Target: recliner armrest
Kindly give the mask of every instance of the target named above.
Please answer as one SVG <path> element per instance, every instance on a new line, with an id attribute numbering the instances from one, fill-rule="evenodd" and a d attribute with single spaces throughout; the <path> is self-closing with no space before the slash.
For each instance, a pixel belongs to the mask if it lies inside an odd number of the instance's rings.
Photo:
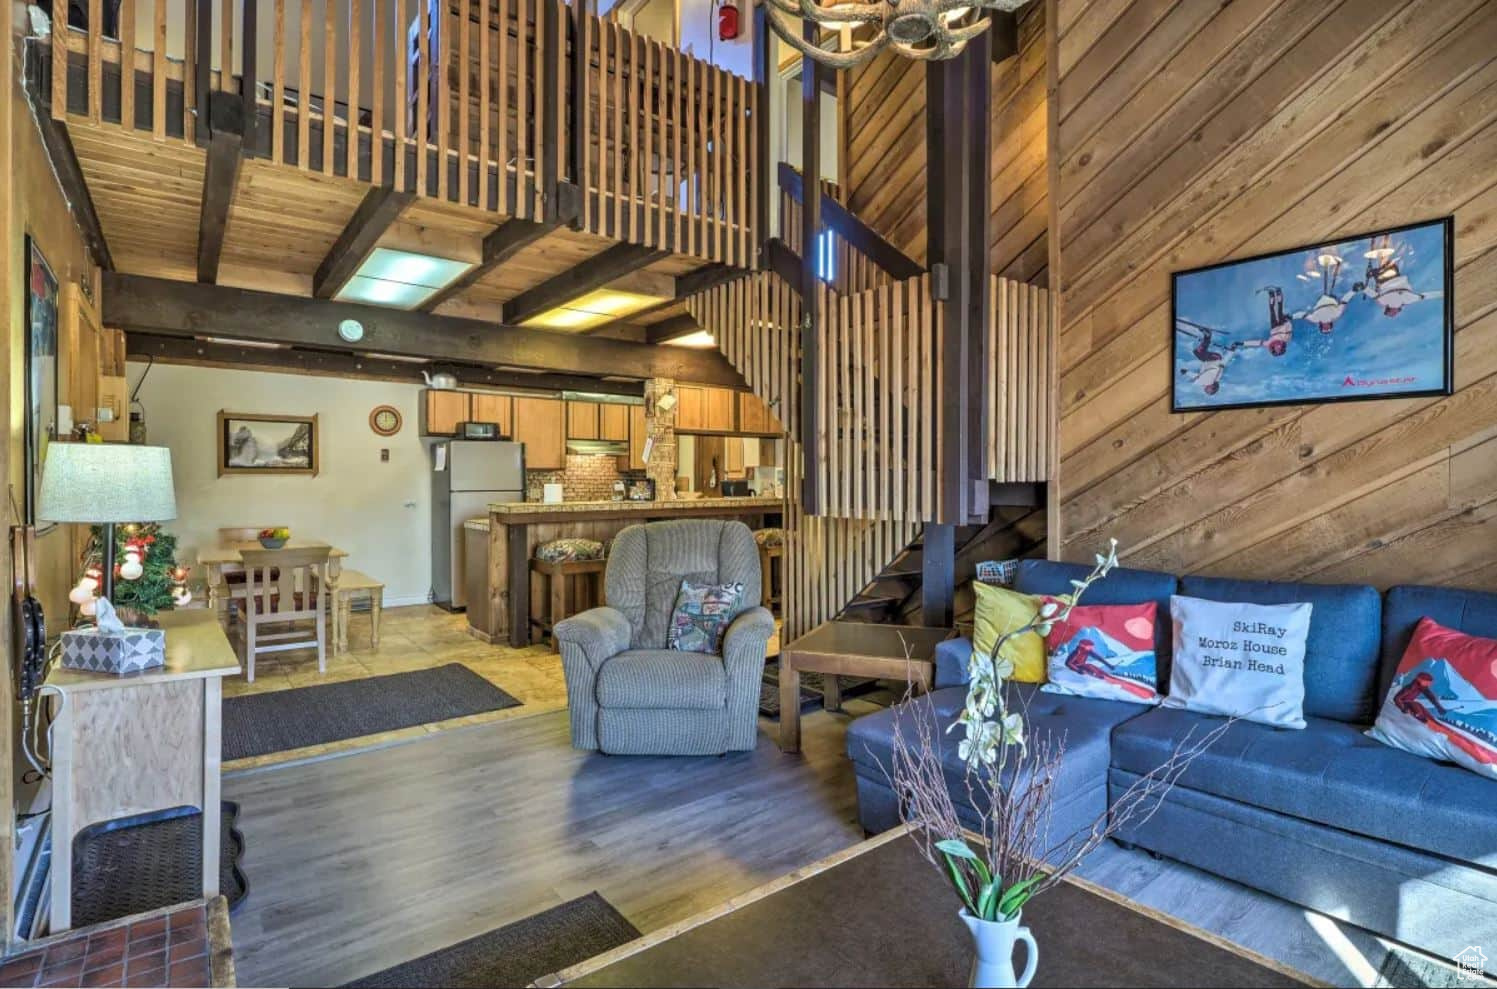
<path id="1" fill-rule="evenodd" d="M 730 663 L 736 656 L 748 656 L 762 662 L 770 638 L 774 635 L 775 627 L 773 615 L 767 608 L 760 606 L 746 610 L 734 618 L 725 633 L 722 645 L 722 652 L 725 663 Z"/>
<path id="2" fill-rule="evenodd" d="M 628 621 L 619 610 L 602 605 L 588 610 L 557 623 L 553 629 L 553 637 L 560 643 L 578 646 L 595 672 L 608 659 L 629 648 L 632 630 Z"/>

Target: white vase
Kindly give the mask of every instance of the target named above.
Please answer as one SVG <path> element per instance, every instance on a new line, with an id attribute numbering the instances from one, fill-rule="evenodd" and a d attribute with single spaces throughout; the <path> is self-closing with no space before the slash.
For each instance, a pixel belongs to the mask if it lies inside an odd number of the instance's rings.
<path id="1" fill-rule="evenodd" d="M 1020 914 L 1007 921 L 987 921 L 975 917 L 963 908 L 958 914 L 972 933 L 976 951 L 969 979 L 969 986 L 984 989 L 991 987 L 1027 987 L 1035 974 L 1038 957 L 1037 945 L 1029 929 L 1020 925 Z M 1027 944 L 1027 956 L 1023 974 L 1016 977 L 1013 966 L 1014 945 L 1021 940 Z"/>

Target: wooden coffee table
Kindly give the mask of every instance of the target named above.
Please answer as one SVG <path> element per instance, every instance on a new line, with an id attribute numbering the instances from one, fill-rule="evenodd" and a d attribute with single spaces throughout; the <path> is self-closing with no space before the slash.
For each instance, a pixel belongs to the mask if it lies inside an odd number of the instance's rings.
<path id="1" fill-rule="evenodd" d="M 800 673 L 810 671 L 824 675 L 826 710 L 840 709 L 839 675 L 906 681 L 921 691 L 929 690 L 933 679 L 935 646 L 952 634 L 948 629 L 832 620 L 782 647 L 779 663 L 780 709 L 780 748 L 789 754 L 800 750 Z"/>
<path id="2" fill-rule="evenodd" d="M 966 986 L 973 954 L 971 936 L 958 916 L 957 894 L 900 829 L 878 836 L 701 913 L 560 972 L 536 979 L 539 987 L 576 986 Z M 1032 930 L 1039 948 L 1034 986 L 1286 986 L 1315 984 L 1309 977 L 1240 946 L 1080 879 L 1069 879 L 1025 906 L 1022 922 Z M 1018 965 L 1026 963 L 1022 947 L 1015 952 Z"/>

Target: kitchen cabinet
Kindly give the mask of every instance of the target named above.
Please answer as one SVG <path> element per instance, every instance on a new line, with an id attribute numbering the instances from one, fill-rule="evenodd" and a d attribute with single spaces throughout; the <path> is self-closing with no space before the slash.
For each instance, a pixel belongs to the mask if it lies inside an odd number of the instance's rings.
<path id="1" fill-rule="evenodd" d="M 510 436 L 513 427 L 512 400 L 511 396 L 477 392 L 471 394 L 470 405 L 471 422 L 494 423 L 502 436 Z"/>
<path id="2" fill-rule="evenodd" d="M 565 403 L 558 399 L 515 397 L 513 401 L 513 440 L 525 444 L 525 463 L 527 469 L 561 469 L 565 467 L 566 414 Z"/>
<path id="3" fill-rule="evenodd" d="M 623 406 L 627 411 L 627 418 L 629 449 L 628 455 L 619 457 L 621 470 L 644 470 L 647 466 L 644 457 L 644 447 L 647 436 L 647 427 L 644 408 L 641 404 L 634 406 Z"/>
<path id="4" fill-rule="evenodd" d="M 684 432 L 733 432 L 736 426 L 736 405 L 735 392 L 729 389 L 694 385 L 677 385 L 676 392 L 678 401 L 677 408 L 676 430 Z"/>
<path id="5" fill-rule="evenodd" d="M 732 479 L 740 479 L 744 477 L 745 463 L 745 440 L 738 436 L 731 436 L 726 439 L 725 446 L 725 477 Z"/>
<path id="6" fill-rule="evenodd" d="M 566 439 L 599 440 L 599 403 L 586 401 L 566 401 Z"/>
<path id="7" fill-rule="evenodd" d="M 735 413 L 736 403 L 735 392 L 725 388 L 707 388 L 706 403 L 707 429 L 712 431 L 731 432 L 736 429 L 736 418 Z"/>
<path id="8" fill-rule="evenodd" d="M 455 435 L 461 422 L 472 420 L 470 393 L 456 390 L 428 389 L 423 392 L 421 435 Z"/>
<path id="9" fill-rule="evenodd" d="M 749 392 L 739 392 L 738 397 L 738 432 L 750 435 L 778 435 L 784 431 L 765 403 L 755 395 Z"/>
<path id="10" fill-rule="evenodd" d="M 642 411 L 644 406 L 633 406 L 616 403 L 600 403 L 598 407 L 598 438 L 604 440 L 626 442 L 630 439 L 630 410 L 637 407 Z"/>

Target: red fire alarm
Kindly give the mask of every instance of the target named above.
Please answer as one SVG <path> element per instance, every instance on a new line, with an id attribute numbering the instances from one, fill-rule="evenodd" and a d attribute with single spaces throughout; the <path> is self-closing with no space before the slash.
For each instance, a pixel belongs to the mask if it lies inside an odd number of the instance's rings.
<path id="1" fill-rule="evenodd" d="M 719 40 L 726 42 L 737 38 L 740 30 L 740 17 L 739 10 L 736 0 L 720 0 L 718 11 L 718 28 Z"/>

